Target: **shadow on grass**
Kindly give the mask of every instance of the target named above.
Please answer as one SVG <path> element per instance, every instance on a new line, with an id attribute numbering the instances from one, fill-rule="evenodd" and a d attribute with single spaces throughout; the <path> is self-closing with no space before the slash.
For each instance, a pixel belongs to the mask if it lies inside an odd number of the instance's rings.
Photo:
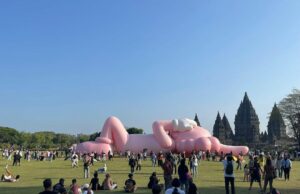
<path id="1" fill-rule="evenodd" d="M 41 187 L 3 187 L 3 184 L 0 188 L 0 193 L 3 194 L 32 194 L 41 192 L 44 189 Z M 223 187 L 206 187 L 202 188 L 198 188 L 199 193 L 202 194 L 224 194 L 225 192 L 225 188 Z M 260 193 L 259 189 L 257 188 L 253 188 L 250 192 L 247 188 L 241 187 L 236 187 L 236 193 L 239 194 L 255 194 Z M 292 189 L 281 189 L 280 192 L 284 194 L 296 194 L 300 193 L 300 189 L 294 189 L 290 188 Z M 124 192 L 120 186 L 117 190 L 111 191 L 97 191 L 94 193 L 101 193 L 105 194 L 114 193 L 124 193 Z M 141 194 L 148 194 L 152 191 L 144 187 L 138 187 L 137 191 L 134 193 Z"/>

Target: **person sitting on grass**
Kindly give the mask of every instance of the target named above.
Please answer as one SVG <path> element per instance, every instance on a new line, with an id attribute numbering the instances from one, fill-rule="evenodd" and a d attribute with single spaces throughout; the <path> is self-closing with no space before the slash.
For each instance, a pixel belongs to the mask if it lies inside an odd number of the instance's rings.
<path id="1" fill-rule="evenodd" d="M 80 188 L 77 184 L 76 182 L 78 181 L 76 179 L 72 179 L 72 184 L 70 186 L 70 192 L 73 194 L 77 194 L 81 193 L 81 189 Z"/>
<path id="2" fill-rule="evenodd" d="M 96 190 L 100 190 L 101 187 L 100 186 L 98 177 L 98 173 L 96 171 L 94 174 L 94 178 L 92 178 L 90 183 L 91 189 L 95 191 Z"/>
<path id="3" fill-rule="evenodd" d="M 148 188 L 151 189 L 152 189 L 153 186 L 158 184 L 159 180 L 156 175 L 156 172 L 153 172 L 149 179 Z"/>
<path id="4" fill-rule="evenodd" d="M 13 175 L 11 172 L 11 171 L 8 170 L 8 165 L 6 165 L 5 170 L 5 175 L 4 173 L 1 177 L 1 181 L 4 182 L 17 182 L 19 180 L 20 176 L 21 175 L 17 175 L 15 178 Z"/>
<path id="5" fill-rule="evenodd" d="M 166 190 L 165 193 L 166 194 L 185 194 L 185 191 L 181 190 L 180 187 L 180 182 L 178 178 L 174 178 L 172 181 L 172 187 Z"/>
<path id="6" fill-rule="evenodd" d="M 152 194 L 162 194 L 162 189 L 163 191 L 162 187 L 164 186 L 157 184 L 156 184 L 152 186 Z"/>
<path id="7" fill-rule="evenodd" d="M 53 186 L 53 191 L 61 194 L 66 194 L 67 192 L 67 191 L 64 185 L 64 180 L 62 177 L 60 180 L 59 178 L 59 183 L 57 183 L 57 184 Z"/>
<path id="8" fill-rule="evenodd" d="M 38 194 L 59 194 L 56 192 L 52 191 L 52 183 L 51 179 L 48 178 L 43 181 L 44 191 L 43 191 Z"/>
<path id="9" fill-rule="evenodd" d="M 110 174 L 106 174 L 105 178 L 102 184 L 103 190 L 113 190 L 117 188 L 117 184 L 112 181 Z"/>
<path id="10" fill-rule="evenodd" d="M 189 184 L 188 189 L 188 194 L 197 194 L 198 192 L 197 191 L 197 187 L 193 181 L 193 177 L 189 174 L 187 175 Z"/>
<path id="11" fill-rule="evenodd" d="M 125 187 L 124 185 L 125 192 L 130 193 L 132 193 L 136 191 L 136 189 L 137 189 L 135 180 L 133 178 L 133 174 L 131 173 L 127 176 L 130 178 L 125 181 Z"/>
<path id="12" fill-rule="evenodd" d="M 94 191 L 90 188 L 89 184 L 85 184 L 83 185 L 81 191 L 82 189 L 82 194 L 94 194 Z"/>

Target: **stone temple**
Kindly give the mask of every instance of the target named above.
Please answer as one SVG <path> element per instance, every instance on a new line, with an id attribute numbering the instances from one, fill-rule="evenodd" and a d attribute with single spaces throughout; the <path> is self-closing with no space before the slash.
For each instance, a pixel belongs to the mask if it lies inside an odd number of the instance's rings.
<path id="1" fill-rule="evenodd" d="M 275 145 L 281 147 L 285 147 L 288 145 L 289 139 L 286 133 L 286 127 L 284 121 L 280 112 L 276 104 L 275 104 L 271 113 L 267 128 L 268 130 L 260 133 L 260 124 L 258 116 L 246 92 L 237 112 L 234 123 L 235 125 L 235 134 L 233 131 L 227 118 L 225 114 L 222 119 L 218 111 L 217 115 L 213 129 L 213 135 L 219 139 L 221 143 L 228 144 L 243 145 L 247 145 L 251 148 L 255 148 L 274 147 Z"/>
<path id="2" fill-rule="evenodd" d="M 259 119 L 253 107 L 251 102 L 248 97 L 247 93 L 245 93 L 244 98 L 239 107 L 236 115 L 234 124 L 235 124 L 235 142 L 239 144 L 245 144 L 250 146 L 251 148 L 251 144 L 254 144 L 259 142 L 260 134 L 259 123 L 260 125 Z"/>

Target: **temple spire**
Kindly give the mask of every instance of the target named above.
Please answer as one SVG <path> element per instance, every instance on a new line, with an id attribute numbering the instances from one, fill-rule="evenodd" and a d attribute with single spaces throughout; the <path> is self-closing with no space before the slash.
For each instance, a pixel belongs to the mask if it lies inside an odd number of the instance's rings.
<path id="1" fill-rule="evenodd" d="M 201 127 L 200 121 L 199 121 L 197 113 L 195 113 L 195 116 L 194 121 L 198 124 L 196 125 Z"/>

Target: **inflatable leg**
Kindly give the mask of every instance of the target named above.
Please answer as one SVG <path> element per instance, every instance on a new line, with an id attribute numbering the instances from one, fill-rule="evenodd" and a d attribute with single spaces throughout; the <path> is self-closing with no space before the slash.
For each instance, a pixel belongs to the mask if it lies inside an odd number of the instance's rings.
<path id="1" fill-rule="evenodd" d="M 123 150 L 125 144 L 127 143 L 128 139 L 128 134 L 126 130 L 121 122 L 118 118 L 114 117 L 109 117 L 106 121 L 103 127 L 100 137 L 98 137 L 95 141 L 99 143 L 112 144 L 116 147 L 117 151 L 119 151 Z"/>
<path id="2" fill-rule="evenodd" d="M 113 151 L 110 144 L 94 142 L 95 141 L 91 141 L 87 142 L 81 143 L 76 146 L 75 152 L 83 154 L 86 153 L 90 153 L 95 152 L 93 153 L 101 154 L 103 152 L 107 154 L 108 154 L 108 151 Z"/>
<path id="3" fill-rule="evenodd" d="M 221 151 L 225 154 L 227 153 L 231 153 L 236 156 L 240 154 L 240 153 L 244 154 L 248 153 L 249 149 L 247 146 L 233 146 L 225 145 L 221 144 L 220 148 L 220 152 Z"/>

